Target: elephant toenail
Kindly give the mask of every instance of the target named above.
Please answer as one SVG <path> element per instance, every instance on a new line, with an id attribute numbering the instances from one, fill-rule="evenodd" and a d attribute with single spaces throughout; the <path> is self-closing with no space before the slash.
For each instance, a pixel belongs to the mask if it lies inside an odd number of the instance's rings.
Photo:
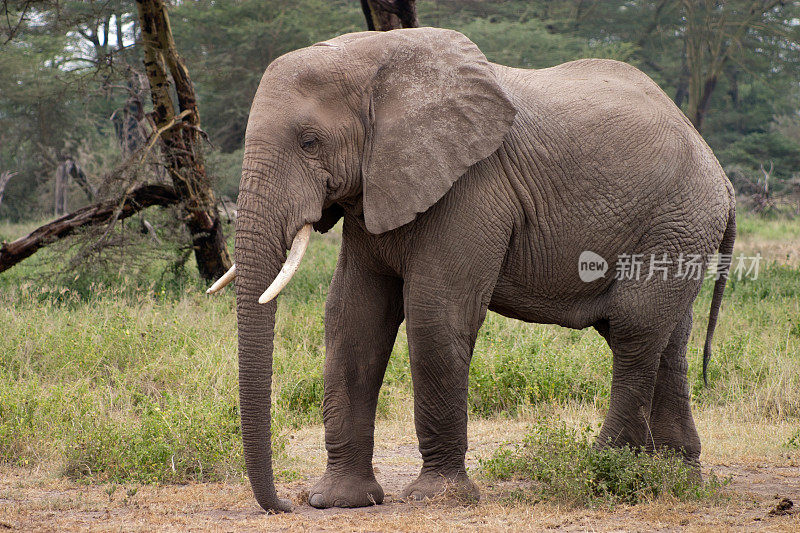
<path id="1" fill-rule="evenodd" d="M 312 495 L 309 499 L 309 503 L 312 507 L 319 508 L 325 508 L 323 494 L 317 493 Z"/>

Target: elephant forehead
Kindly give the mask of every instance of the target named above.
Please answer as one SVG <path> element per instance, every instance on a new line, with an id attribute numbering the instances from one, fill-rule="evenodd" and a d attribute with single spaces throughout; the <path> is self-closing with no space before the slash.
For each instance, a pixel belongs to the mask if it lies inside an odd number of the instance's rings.
<path id="1" fill-rule="evenodd" d="M 290 90 L 297 91 L 318 90 L 323 88 L 340 86 L 345 73 L 344 65 L 345 53 L 335 45 L 329 46 L 314 46 L 292 51 L 278 58 L 269 65 L 262 79 L 261 86 L 265 89 L 272 87 L 278 90 Z"/>

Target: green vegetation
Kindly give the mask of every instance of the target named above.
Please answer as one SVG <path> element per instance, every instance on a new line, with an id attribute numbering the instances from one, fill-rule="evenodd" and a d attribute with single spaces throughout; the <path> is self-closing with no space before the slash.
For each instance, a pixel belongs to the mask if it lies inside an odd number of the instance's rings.
<path id="1" fill-rule="evenodd" d="M 770 196 L 796 191 L 800 153 L 799 82 L 800 2 L 753 3 L 749 0 L 710 1 L 582 0 L 507 0 L 501 1 L 421 0 L 417 2 L 420 24 L 460 30 L 475 41 L 490 60 L 517 67 L 542 68 L 587 56 L 626 60 L 651 76 L 701 130 L 740 192 L 751 195 L 764 190 L 762 167 L 770 172 Z M 7 187 L 0 217 L 21 220 L 52 213 L 54 169 L 67 154 L 78 161 L 96 187 L 122 160 L 114 125 L 129 94 L 125 86 L 131 79 L 129 68 L 141 69 L 142 53 L 136 38 L 136 7 L 131 0 L 80 1 L 76 0 L 43 1 L 27 6 L 34 12 L 2 48 L 0 59 L 0 171 L 19 171 Z M 244 132 L 252 98 L 265 67 L 281 54 L 343 33 L 367 29 L 359 2 L 352 0 L 241 0 L 236 2 L 198 1 L 172 3 L 170 16 L 177 45 L 196 86 L 202 125 L 213 145 L 208 150 L 209 169 L 220 195 L 237 196 Z M 9 2 L 8 24 L 0 25 L 0 42 L 6 41 L 26 2 Z M 77 187 L 71 187 L 70 206 L 77 207 L 88 200 Z M 108 32 L 108 39 L 90 39 Z M 148 112 L 150 98 L 142 100 Z"/>
<path id="2" fill-rule="evenodd" d="M 55 244 L 0 276 L 0 464 L 28 465 L 56 464 L 69 478 L 120 483 L 242 479 L 243 467 L 238 410 L 235 307 L 232 290 L 212 299 L 203 295 L 186 234 L 169 208 L 146 212 L 162 243 L 140 232 L 142 217 L 132 217 L 113 228 L 102 253 L 80 253 L 74 238 Z M 708 388 L 703 385 L 700 370 L 712 285 L 705 284 L 696 303 L 694 327 L 688 353 L 693 401 L 697 409 L 731 409 L 747 421 L 800 419 L 800 225 L 786 214 L 794 209 L 800 159 L 799 84 L 800 2 L 780 2 L 769 13 L 749 12 L 750 2 L 609 1 L 597 2 L 419 0 L 420 23 L 460 30 L 473 39 L 492 61 L 527 68 L 542 68 L 584 56 L 626 60 L 650 74 L 703 133 L 741 194 L 764 213 L 739 215 L 739 250 L 767 255 L 756 279 L 731 279 L 716 334 Z M 32 231 L 52 211 L 54 169 L 68 156 L 79 162 L 102 198 L 120 194 L 119 166 L 123 158 L 117 130 L 134 69 L 142 68 L 134 3 L 128 0 L 10 3 L 8 25 L 0 29 L 0 172 L 15 171 L 0 206 L 0 243 Z M 170 4 L 175 39 L 196 85 L 203 128 L 208 132 L 205 160 L 219 196 L 237 197 L 247 113 L 263 69 L 280 54 L 339 34 L 366 28 L 358 2 L 350 0 L 243 0 L 235 2 L 202 0 Z M 597 332 L 521 323 L 490 313 L 479 334 L 470 373 L 469 409 L 472 417 L 515 417 L 532 407 L 579 405 L 603 410 L 608 404 L 612 354 Z M 629 450 L 595 451 L 589 445 L 592 432 L 538 424 L 522 446 L 501 450 L 482 467 L 494 479 L 523 478 L 538 484 L 538 496 L 574 504 L 634 502 L 666 494 L 682 500 L 717 495 L 719 483 L 695 484 L 674 457 L 652 457 Z M 325 236 L 315 236 L 303 265 L 281 298 L 277 317 L 273 411 L 279 476 L 293 476 L 285 442 L 296 429 L 321 422 L 324 303 L 341 236 L 336 230 Z M 378 401 L 378 418 L 409 416 L 412 394 L 405 330 L 401 328 Z M 72 186 L 69 205 L 75 208 L 88 201 L 83 192 Z M 141 181 L 160 179 L 151 168 L 137 168 Z M 764 192 L 769 173 L 769 193 L 788 200 L 781 209 Z M 14 36 L 9 34 L 24 8 L 31 9 Z M 785 441 L 788 448 L 800 447 L 800 432 Z"/>
<path id="3" fill-rule="evenodd" d="M 491 458 L 481 462 L 483 472 L 491 480 L 522 480 L 535 482 L 534 486 L 515 493 L 516 497 L 529 500 L 540 498 L 562 504 L 591 506 L 621 503 L 634 504 L 669 495 L 680 500 L 714 499 L 722 497 L 721 490 L 728 480 L 721 480 L 712 474 L 707 481 L 700 481 L 675 453 L 661 452 L 652 455 L 629 448 L 597 450 L 592 446 L 594 434 L 590 426 L 579 430 L 544 422 L 534 426 L 521 445 L 499 449 Z"/>
<path id="4" fill-rule="evenodd" d="M 791 448 L 800 449 L 800 429 L 799 429 L 792 435 L 791 435 L 786 444 L 786 447 Z"/>
<path id="5" fill-rule="evenodd" d="M 48 249 L 0 277 L 0 462 L 19 465 L 56 464 L 71 478 L 136 482 L 230 479 L 243 476 L 238 414 L 235 303 L 230 289 L 215 298 L 206 297 L 190 262 L 179 276 L 166 257 L 142 267 L 113 265 L 97 266 L 90 283 L 53 274 L 52 251 Z M 798 268 L 772 263 L 763 266 L 758 280 L 731 280 L 717 331 L 708 388 L 703 388 L 700 367 L 712 285 L 706 282 L 695 307 L 695 325 L 689 349 L 690 371 L 695 408 L 728 407 L 752 422 L 768 419 L 800 420 L 800 288 Z M 611 376 L 611 355 L 606 343 L 592 330 L 574 331 L 554 326 L 525 324 L 490 313 L 478 337 L 469 379 L 471 417 L 512 417 L 529 406 L 580 404 L 606 408 Z M 340 236 L 337 230 L 323 236 L 315 235 L 301 268 L 280 299 L 276 328 L 274 412 L 280 476 L 291 476 L 292 460 L 282 451 L 289 435 L 303 425 L 321 423 L 324 300 L 337 255 Z M 702 489 L 684 486 L 680 472 L 644 459 L 617 473 L 622 488 L 592 488 L 591 501 L 621 501 L 652 495 L 651 475 L 677 487 L 663 490 L 681 498 Z M 402 416 L 410 410 L 412 393 L 405 332 L 402 327 L 384 381 L 378 408 L 379 419 Z M 539 451 L 544 437 L 572 438 L 576 443 L 569 450 L 591 464 L 597 480 L 601 469 L 623 466 L 632 452 L 593 455 L 587 451 L 588 435 L 542 431 L 520 450 Z M 533 475 L 516 467 L 522 452 L 504 451 L 485 466 L 495 476 Z M 762 235 L 787 235 L 782 222 L 743 217 L 743 229 Z M 13 238 L 29 228 L 7 224 L 0 227 L 0 238 Z M 146 253 L 146 240 L 131 246 L 131 254 Z"/>
<path id="6" fill-rule="evenodd" d="M 754 215 L 745 211 L 737 213 L 737 242 L 743 239 L 748 239 L 758 241 L 782 241 L 786 243 L 800 243 L 800 224 L 796 218 L 790 217 L 770 216 L 766 217 Z"/>

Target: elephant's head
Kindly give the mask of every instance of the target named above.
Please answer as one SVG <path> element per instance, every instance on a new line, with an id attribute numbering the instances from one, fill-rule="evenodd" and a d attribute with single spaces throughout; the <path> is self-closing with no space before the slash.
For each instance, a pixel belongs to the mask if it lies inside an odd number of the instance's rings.
<path id="1" fill-rule="evenodd" d="M 407 223 L 436 203 L 467 168 L 497 150 L 515 117 L 515 110 L 495 77 L 494 71 L 478 48 L 462 34 L 447 30 L 425 28 L 349 34 L 281 56 L 267 68 L 256 94 L 248 120 L 236 231 L 236 287 L 239 339 L 239 378 L 243 442 L 248 473 L 257 501 L 266 510 L 288 510 L 288 503 L 277 498 L 272 475 L 270 439 L 270 403 L 275 302 L 269 301 L 288 280 L 303 252 L 309 223 L 324 233 L 343 215 L 342 204 L 355 213 L 362 213 L 366 229 L 374 234 L 390 231 Z M 287 261 L 284 256 L 294 241 L 295 245 Z M 263 294 L 276 278 L 269 295 Z"/>

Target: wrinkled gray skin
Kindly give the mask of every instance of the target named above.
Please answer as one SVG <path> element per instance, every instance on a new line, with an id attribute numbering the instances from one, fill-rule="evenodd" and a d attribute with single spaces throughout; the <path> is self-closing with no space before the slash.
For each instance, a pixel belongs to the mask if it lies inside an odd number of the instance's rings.
<path id="1" fill-rule="evenodd" d="M 237 295 L 242 432 L 248 473 L 257 500 L 265 510 L 288 510 L 288 502 L 277 499 L 272 475 L 269 414 L 275 302 L 260 306 L 256 300 L 278 273 L 294 235 L 307 222 L 324 232 L 344 216 L 342 247 L 326 304 L 326 353 L 323 409 L 328 463 L 326 472 L 309 493 L 314 507 L 353 507 L 382 502 L 384 495 L 372 469 L 374 418 L 379 389 L 400 322 L 406 320 L 414 392 L 415 422 L 423 463 L 421 474 L 403 493 L 408 498 L 433 497 L 449 483 L 478 496 L 466 474 L 468 369 L 477 333 L 488 309 L 520 320 L 578 328 L 595 327 L 614 351 L 610 407 L 597 443 L 680 449 L 688 463 L 699 466 L 700 443 L 690 410 L 686 350 L 700 280 L 655 276 L 647 280 L 614 280 L 618 254 L 707 254 L 731 251 L 735 229 L 733 189 L 710 149 L 668 97 L 646 75 L 626 64 L 608 60 L 581 60 L 542 70 L 521 70 L 489 63 L 473 43 L 455 31 L 426 28 L 350 34 L 284 55 L 269 66 L 256 93 L 248 125 L 236 231 Z M 587 284 L 578 278 L 578 256 L 588 249 L 609 260 L 609 274 Z M 716 285 L 709 331 L 713 330 L 725 279 Z"/>

